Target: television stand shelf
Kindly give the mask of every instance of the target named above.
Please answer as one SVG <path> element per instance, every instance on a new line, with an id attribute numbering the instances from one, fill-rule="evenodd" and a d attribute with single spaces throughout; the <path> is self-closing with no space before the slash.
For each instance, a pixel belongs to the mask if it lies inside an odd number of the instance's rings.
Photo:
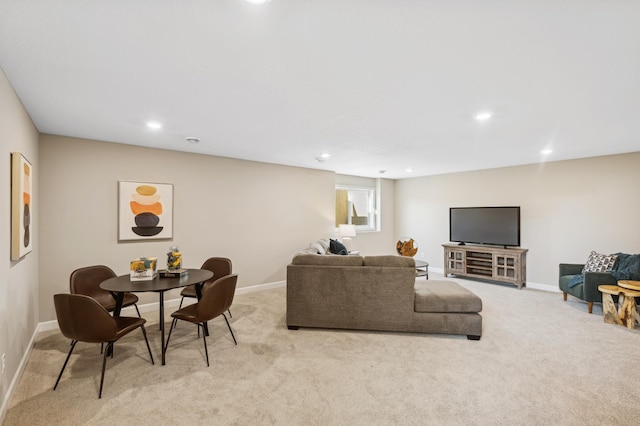
<path id="1" fill-rule="evenodd" d="M 521 289 L 526 283 L 526 257 L 527 249 L 517 248 L 509 248 L 482 246 L 472 246 L 452 244 L 443 244 L 444 250 L 444 276 L 453 275 L 464 277 L 479 278 L 512 284 Z"/>

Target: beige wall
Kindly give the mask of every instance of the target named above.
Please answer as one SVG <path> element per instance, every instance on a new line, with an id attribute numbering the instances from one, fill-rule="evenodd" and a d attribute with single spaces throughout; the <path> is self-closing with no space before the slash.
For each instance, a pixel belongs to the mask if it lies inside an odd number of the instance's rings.
<path id="1" fill-rule="evenodd" d="M 443 175 L 396 181 L 396 236 L 413 236 L 420 247 L 419 257 L 422 253 L 434 268 L 443 268 L 443 251 L 441 244 L 448 242 L 448 207 L 513 205 L 521 206 L 521 247 L 529 249 L 527 257 L 527 282 L 557 286 L 558 264 L 562 262 L 584 263 L 591 249 L 603 253 L 623 252 L 640 253 L 640 222 L 637 215 L 640 210 L 640 152 L 627 154 Z"/>
<path id="2" fill-rule="evenodd" d="M 174 244 L 180 247 L 186 267 L 198 267 L 209 256 L 224 256 L 232 259 L 234 269 L 239 275 L 239 287 L 282 281 L 286 274 L 286 267 L 294 253 L 322 235 L 329 235 L 334 229 L 334 199 L 335 173 L 329 172 L 117 144 L 49 135 L 41 135 L 40 156 L 44 159 L 41 172 L 41 244 L 43 255 L 40 265 L 41 288 L 40 295 L 40 321 L 55 319 L 52 303 L 52 294 L 68 291 L 69 274 L 78 267 L 94 264 L 106 264 L 119 274 L 128 273 L 129 260 L 141 256 L 157 256 L 161 267 L 166 264 L 166 251 Z M 117 184 L 119 180 L 172 183 L 174 187 L 174 237 L 172 241 L 117 242 Z M 142 303 L 157 302 L 157 294 L 141 296 Z M 176 292 L 169 292 L 167 298 L 178 297 Z"/>
<path id="3" fill-rule="evenodd" d="M 0 69 L 0 150 L 1 154 L 0 169 L 0 225 L 3 229 L 0 233 L 0 305 L 0 356 L 6 353 L 6 370 L 0 377 L 0 401 L 4 408 L 11 382 L 17 371 L 24 353 L 28 350 L 30 340 L 38 323 L 38 255 L 40 245 L 38 211 L 41 205 L 38 181 L 39 170 L 38 151 L 38 133 L 32 122 L 2 71 Z M 17 261 L 10 261 L 11 209 L 11 152 L 21 152 L 31 163 L 34 168 L 32 225 L 33 251 Z"/>

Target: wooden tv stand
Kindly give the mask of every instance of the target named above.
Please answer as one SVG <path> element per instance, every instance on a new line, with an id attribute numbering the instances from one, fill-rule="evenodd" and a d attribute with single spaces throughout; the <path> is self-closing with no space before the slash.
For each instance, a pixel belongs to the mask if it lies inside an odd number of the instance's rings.
<path id="1" fill-rule="evenodd" d="M 513 284 L 520 289 L 526 284 L 526 255 L 527 249 L 450 244 L 443 244 L 444 250 L 444 273 L 445 277 L 450 274 L 463 277 L 478 278 Z"/>

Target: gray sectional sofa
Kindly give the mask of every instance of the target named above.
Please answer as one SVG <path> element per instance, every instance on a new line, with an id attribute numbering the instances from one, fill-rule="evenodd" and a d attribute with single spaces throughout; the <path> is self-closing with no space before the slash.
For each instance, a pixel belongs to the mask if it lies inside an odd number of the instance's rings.
<path id="1" fill-rule="evenodd" d="M 412 258 L 397 256 L 350 256 L 303 253 L 295 256 L 287 268 L 287 311 L 286 320 L 289 330 L 305 327 L 391 331 L 467 335 L 468 339 L 479 340 L 482 333 L 481 298 L 452 281 L 421 280 L 416 282 L 415 262 Z"/>

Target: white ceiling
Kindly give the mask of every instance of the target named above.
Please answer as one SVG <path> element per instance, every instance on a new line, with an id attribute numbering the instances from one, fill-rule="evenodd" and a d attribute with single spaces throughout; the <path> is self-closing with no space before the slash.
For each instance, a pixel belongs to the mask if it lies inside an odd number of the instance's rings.
<path id="1" fill-rule="evenodd" d="M 259 7 L 240 0 L 0 0 L 0 64 L 40 132 L 129 144 L 329 170 L 359 176 L 400 178 L 629 152 L 640 151 L 640 0 L 275 0 Z M 483 124 L 473 121 L 475 111 L 492 109 L 495 118 Z M 147 120 L 159 120 L 166 126 L 158 132 L 144 127 Z M 323 164 L 315 159 L 324 151 L 332 155 Z M 198 145 L 184 141 L 190 135 L 202 139 Z M 547 147 L 554 151 L 546 157 L 539 152 Z"/>

